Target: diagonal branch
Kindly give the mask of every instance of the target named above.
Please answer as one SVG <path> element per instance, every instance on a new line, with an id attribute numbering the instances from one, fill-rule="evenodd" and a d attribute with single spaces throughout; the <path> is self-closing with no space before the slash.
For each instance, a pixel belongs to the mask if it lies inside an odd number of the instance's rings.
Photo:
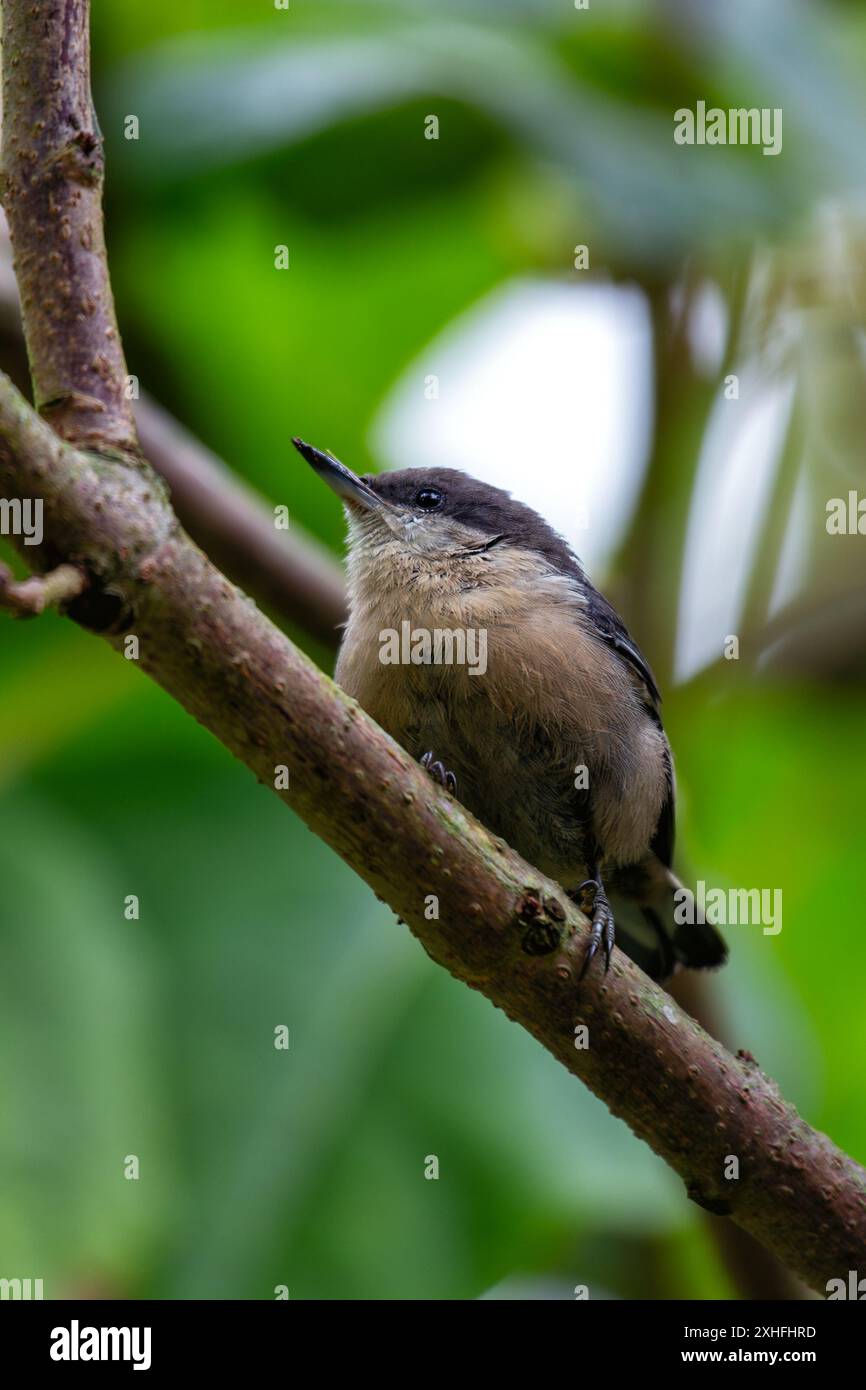
<path id="1" fill-rule="evenodd" d="M 88 569 L 92 586 L 68 611 L 118 648 L 135 635 L 142 667 L 305 820 L 405 921 L 432 958 L 517 1020 L 679 1173 L 695 1201 L 749 1230 L 816 1290 L 858 1266 L 866 1240 L 866 1172 L 799 1117 L 747 1053 L 733 1057 L 617 950 L 608 976 L 593 973 L 578 985 L 587 924 L 558 887 L 529 866 L 430 781 L 419 767 L 228 582 L 182 532 L 160 487 L 143 467 L 97 462 L 60 441 L 4 378 L 0 378 L 0 485 L 8 497 L 40 497 L 44 504 L 45 547 Z M 430 894 L 439 902 L 437 921 L 424 913 Z M 739 1162 L 739 1178 L 729 1179 L 731 1157 Z M 587 1047 L 575 1031 L 585 1024 Z"/>
<path id="2" fill-rule="evenodd" d="M 523 1025 L 681 1175 L 691 1196 L 710 1211 L 728 1213 L 816 1289 L 858 1267 L 866 1241 L 866 1171 L 802 1121 L 747 1053 L 733 1057 L 617 950 L 608 976 L 597 973 L 578 983 L 588 924 L 562 893 L 431 783 L 419 767 L 227 580 L 183 532 L 154 473 L 138 459 L 121 385 L 124 368 L 116 332 L 94 189 L 81 181 L 81 142 L 68 132 L 71 110 L 83 131 L 90 132 L 85 3 L 4 0 L 4 77 L 9 143 L 7 196 L 37 401 L 58 432 L 37 416 L 8 380 L 0 374 L 0 487 L 7 499 L 43 503 L 43 543 L 24 552 L 45 572 L 67 563 L 84 572 L 89 587 L 66 606 L 70 616 L 130 656 L 304 819 L 403 918 L 432 958 Z M 101 269 L 61 242 L 81 214 L 80 198 L 89 206 L 89 253 L 103 262 Z M 80 352 L 100 321 L 109 343 L 95 380 L 92 356 Z M 35 141 L 31 121 L 42 92 L 56 141 Z M 58 437 L 59 433 L 114 459 L 81 452 Z M 430 897 L 437 901 L 438 918 L 427 917 Z M 71 105 L 57 96 L 68 81 Z M 90 284 L 100 287 L 97 302 L 87 297 Z M 27 187 L 28 149 L 34 190 Z"/>

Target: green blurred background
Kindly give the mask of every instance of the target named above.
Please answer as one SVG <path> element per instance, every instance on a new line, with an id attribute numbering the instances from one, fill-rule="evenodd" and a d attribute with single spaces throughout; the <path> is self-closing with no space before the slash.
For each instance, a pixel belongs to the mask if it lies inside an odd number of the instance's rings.
<path id="1" fill-rule="evenodd" d="M 749 1048 L 811 1122 L 866 1161 L 866 933 L 862 932 L 866 575 L 862 537 L 827 535 L 826 500 L 862 487 L 866 410 L 866 12 L 856 4 L 600 3 L 578 12 L 568 0 L 440 0 L 440 4 L 246 0 L 151 0 L 94 6 L 94 88 L 107 150 L 106 216 L 111 268 L 130 372 L 242 476 L 338 553 L 343 532 L 339 507 L 290 451 L 298 432 L 359 469 L 449 461 L 532 497 L 546 487 L 551 521 L 571 537 L 575 506 L 591 498 L 583 552 L 657 669 L 680 780 L 680 869 L 713 886 L 782 889 L 784 930 L 731 927 L 731 964 L 693 1002 L 733 1046 Z M 445 975 L 341 863 L 138 670 L 65 620 L 0 624 L 0 1276 L 44 1278 L 46 1295 L 268 1298 L 283 1284 L 294 1298 L 568 1297 L 582 1283 L 597 1297 L 737 1297 L 754 1291 L 719 1237 L 663 1164 L 511 1022 Z M 784 151 L 674 146 L 673 110 L 707 104 L 784 108 Z M 598 387 L 590 373 L 600 342 L 629 367 Z M 290 1051 L 274 1051 L 275 1025 L 290 1027 Z M 141 897 L 140 921 L 124 920 L 126 895 Z M 440 398 L 427 399 L 425 377 L 442 372 Z M 573 268 L 576 244 L 590 247 L 590 269 Z M 439 1156 L 440 1180 L 424 1180 L 426 1155 Z M 140 139 L 124 139 L 126 115 L 139 116 Z M 278 244 L 290 247 L 290 270 L 273 267 Z M 140 1157 L 139 1181 L 123 1177 L 128 1154 Z M 423 137 L 428 115 L 439 116 L 439 140 Z M 722 655 L 736 633 L 740 659 Z"/>

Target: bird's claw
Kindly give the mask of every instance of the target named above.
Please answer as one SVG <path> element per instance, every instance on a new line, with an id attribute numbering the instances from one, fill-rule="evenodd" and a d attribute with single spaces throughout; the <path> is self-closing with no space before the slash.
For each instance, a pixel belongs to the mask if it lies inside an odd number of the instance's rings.
<path id="1" fill-rule="evenodd" d="M 600 946 L 604 948 L 605 960 L 605 974 L 609 970 L 612 950 L 615 938 L 615 922 L 610 904 L 599 879 L 588 879 L 579 885 L 575 892 L 581 899 L 582 908 L 587 890 L 592 890 L 591 916 L 591 932 L 579 978 L 583 979 Z"/>
<path id="2" fill-rule="evenodd" d="M 421 757 L 420 762 L 427 772 L 448 791 L 452 794 L 456 793 L 457 783 L 456 775 L 451 771 L 446 769 L 441 761 L 435 760 L 432 750 L 426 753 Z"/>

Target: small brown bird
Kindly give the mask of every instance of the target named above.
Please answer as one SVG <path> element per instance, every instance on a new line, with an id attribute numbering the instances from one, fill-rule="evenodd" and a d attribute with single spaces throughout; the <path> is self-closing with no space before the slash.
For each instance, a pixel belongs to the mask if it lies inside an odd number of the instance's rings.
<path id="1" fill-rule="evenodd" d="M 674 894 L 681 887 L 671 870 L 674 836 L 674 782 L 670 750 L 659 713 L 660 695 L 649 666 L 610 603 L 592 586 L 566 542 L 537 514 L 504 491 L 447 468 L 411 469 L 360 478 L 331 456 L 295 438 L 294 446 L 343 501 L 348 521 L 349 612 L 335 673 L 338 683 L 488 827 L 544 873 L 558 881 L 592 916 L 592 929 L 583 971 L 602 946 L 608 966 L 616 929 L 618 942 L 653 978 L 667 978 L 679 964 L 697 968 L 722 965 L 727 948 L 711 924 L 676 920 Z"/>

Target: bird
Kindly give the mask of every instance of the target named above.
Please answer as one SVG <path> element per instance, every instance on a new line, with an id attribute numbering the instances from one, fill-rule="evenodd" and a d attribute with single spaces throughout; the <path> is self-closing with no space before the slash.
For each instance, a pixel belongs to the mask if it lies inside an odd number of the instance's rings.
<path id="1" fill-rule="evenodd" d="M 607 972 L 615 943 L 655 980 L 664 981 L 681 968 L 714 968 L 725 963 L 727 947 L 713 925 L 677 911 L 682 886 L 673 871 L 675 792 L 673 759 L 660 714 L 661 696 L 650 666 L 613 606 L 593 585 L 569 545 L 540 515 L 502 489 L 448 467 L 415 467 L 358 476 L 331 454 L 294 437 L 293 446 L 343 503 L 347 521 L 348 612 L 335 669 L 336 682 L 494 834 L 558 884 L 587 913 L 591 926 L 580 978 L 600 952 Z"/>

